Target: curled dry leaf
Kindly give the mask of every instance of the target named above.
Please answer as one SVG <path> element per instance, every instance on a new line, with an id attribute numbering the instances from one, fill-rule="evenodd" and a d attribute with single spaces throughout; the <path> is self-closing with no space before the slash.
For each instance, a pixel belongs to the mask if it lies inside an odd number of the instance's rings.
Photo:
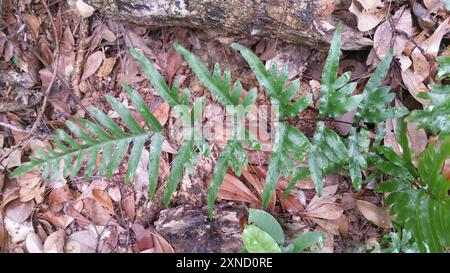
<path id="1" fill-rule="evenodd" d="M 44 252 L 47 253 L 64 253 L 65 238 L 65 234 L 64 230 L 60 229 L 55 232 L 49 235 L 45 241 L 43 247 Z"/>
<path id="2" fill-rule="evenodd" d="M 136 215 L 135 210 L 135 202 L 134 195 L 132 194 L 122 199 L 121 203 L 122 207 L 126 214 L 130 219 L 134 219 L 135 215 Z"/>
<path id="3" fill-rule="evenodd" d="M 19 223 L 21 223 L 28 219 L 32 213 L 35 203 L 33 200 L 27 202 L 23 202 L 19 199 L 15 199 L 7 204 L 5 207 L 5 214 L 8 218 L 14 222 Z"/>
<path id="4" fill-rule="evenodd" d="M 26 248 L 28 253 L 44 253 L 43 244 L 39 236 L 34 232 L 30 232 L 27 236 L 25 243 Z"/>
<path id="5" fill-rule="evenodd" d="M 218 197 L 226 200 L 241 201 L 259 205 L 261 205 L 259 198 L 254 195 L 248 188 L 245 184 L 235 177 L 229 174 L 225 174 L 221 187 L 218 194 Z"/>
<path id="6" fill-rule="evenodd" d="M 423 104 L 427 104 L 429 100 L 424 100 L 418 96 L 420 92 L 429 92 L 428 87 L 423 83 L 430 75 L 431 65 L 430 58 L 437 57 L 442 38 L 449 31 L 450 27 L 449 22 L 450 18 L 448 18 L 443 22 L 442 22 L 432 35 L 427 39 L 419 43 L 419 45 L 423 51 L 423 52 L 417 47 L 413 49 L 411 56 L 413 67 L 405 70 L 402 69 L 401 75 L 404 83 L 411 95 L 418 101 Z M 426 57 L 422 54 L 426 54 Z"/>
<path id="7" fill-rule="evenodd" d="M 96 73 L 96 72 L 100 67 L 103 61 L 104 57 L 104 55 L 102 51 L 96 51 L 88 57 L 85 63 L 81 79 L 81 82 L 85 80 Z"/>
<path id="8" fill-rule="evenodd" d="M 113 207 L 112 201 L 110 197 L 103 191 L 99 189 L 93 189 L 92 191 L 92 195 L 96 201 L 100 203 L 101 205 L 107 209 L 112 213 L 114 212 Z"/>
<path id="9" fill-rule="evenodd" d="M 77 10 L 81 17 L 86 18 L 92 16 L 95 11 L 95 9 L 91 6 L 87 4 L 82 0 L 77 0 L 75 4 Z"/>
<path id="10" fill-rule="evenodd" d="M 383 228 L 391 228 L 392 226 L 391 220 L 389 216 L 389 209 L 387 208 L 381 208 L 369 202 L 362 200 L 358 200 L 357 198 L 356 203 L 356 205 L 364 217 L 376 225 Z"/>
<path id="11" fill-rule="evenodd" d="M 170 107 L 168 103 L 164 101 L 159 105 L 153 113 L 154 115 L 162 126 L 164 126 L 166 123 L 168 119 Z"/>
<path id="12" fill-rule="evenodd" d="M 368 31 L 372 29 L 378 25 L 384 18 L 387 14 L 384 3 L 380 0 L 356 0 L 352 2 L 349 11 L 356 15 L 358 22 L 358 29 L 363 32 Z"/>
<path id="13" fill-rule="evenodd" d="M 374 49 L 376 54 L 379 59 L 383 59 L 391 47 L 391 41 L 394 34 L 389 20 L 385 20 L 377 29 L 374 35 Z M 410 36 L 412 33 L 412 18 L 410 10 L 404 6 L 398 10 L 392 18 L 393 23 L 393 27 L 397 30 L 402 31 Z M 395 56 L 399 56 L 403 51 L 405 47 L 406 42 L 408 41 L 407 38 L 401 35 L 395 35 L 395 40 L 393 41 L 394 53 Z"/>
<path id="14" fill-rule="evenodd" d="M 39 32 L 40 24 L 39 18 L 34 15 L 30 14 L 22 14 L 21 16 L 23 20 L 24 20 L 26 24 L 32 31 L 36 38 L 37 37 L 39 36 Z"/>
<path id="15" fill-rule="evenodd" d="M 96 74 L 98 77 L 102 78 L 106 78 L 112 71 L 116 62 L 116 57 L 108 57 L 110 58 L 105 58 L 101 66 L 98 70 Z"/>
<path id="16" fill-rule="evenodd" d="M 96 250 L 98 238 L 97 234 L 94 231 L 90 230 L 83 230 L 74 233 L 70 235 L 68 239 L 67 238 L 66 251 L 68 253 L 94 253 Z"/>
<path id="17" fill-rule="evenodd" d="M 54 212 L 58 212 L 62 210 L 64 206 L 63 204 L 68 201 L 73 200 L 73 196 L 67 184 L 62 187 L 53 189 L 52 190 L 49 195 L 49 201 L 50 209 Z"/>

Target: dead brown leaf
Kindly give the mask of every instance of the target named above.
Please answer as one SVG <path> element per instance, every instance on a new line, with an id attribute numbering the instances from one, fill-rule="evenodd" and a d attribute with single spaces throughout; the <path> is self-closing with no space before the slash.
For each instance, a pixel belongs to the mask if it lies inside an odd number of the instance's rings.
<path id="1" fill-rule="evenodd" d="M 135 209 L 135 202 L 134 195 L 132 194 L 122 199 L 121 204 L 123 209 L 129 218 L 133 220 L 136 214 Z"/>
<path id="2" fill-rule="evenodd" d="M 103 191 L 99 189 L 93 189 L 92 191 L 92 195 L 96 201 L 100 203 L 101 205 L 107 209 L 112 213 L 114 212 L 112 201 L 110 197 Z"/>
<path id="3" fill-rule="evenodd" d="M 368 31 L 372 29 L 378 25 L 384 18 L 387 14 L 386 9 L 384 3 L 380 0 L 372 1 L 374 0 L 354 0 L 350 6 L 349 11 L 356 15 L 358 19 L 358 29 L 363 32 Z"/>
<path id="4" fill-rule="evenodd" d="M 159 123 L 163 126 L 165 125 L 168 119 L 170 107 L 167 102 L 162 102 L 156 109 L 153 113 L 154 116 L 158 119 Z"/>
<path id="5" fill-rule="evenodd" d="M 228 200 L 248 202 L 254 204 L 261 205 L 259 198 L 254 195 L 248 188 L 245 184 L 235 177 L 229 174 L 226 174 L 223 180 L 222 185 L 219 191 L 218 196 L 220 198 Z"/>
<path id="6" fill-rule="evenodd" d="M 377 206 L 369 202 L 362 200 L 360 200 L 356 199 L 356 205 L 364 217 L 376 225 L 383 228 L 392 228 L 392 225 L 391 220 L 389 216 L 389 209 L 384 207 L 384 208 L 377 207 Z"/>
<path id="7" fill-rule="evenodd" d="M 32 213 L 35 203 L 33 200 L 26 202 L 21 202 L 20 199 L 15 199 L 7 204 L 5 207 L 5 215 L 14 222 L 19 223 L 21 223 L 28 219 Z"/>
<path id="8" fill-rule="evenodd" d="M 32 14 L 22 14 L 21 16 L 23 20 L 24 20 L 26 24 L 32 31 L 35 36 L 35 37 L 39 37 L 39 33 L 40 23 L 39 18 Z"/>
<path id="9" fill-rule="evenodd" d="M 391 40 L 393 36 L 393 32 L 389 20 L 385 20 L 377 29 L 374 35 L 374 49 L 379 59 L 383 59 L 386 54 L 391 47 Z M 393 24 L 396 29 L 404 32 L 408 35 L 412 35 L 412 18 L 410 10 L 404 6 L 398 10 L 392 18 Z M 399 56 L 404 50 L 407 39 L 400 35 L 396 35 L 393 43 L 394 51 L 394 56 Z"/>
<path id="10" fill-rule="evenodd" d="M 104 55 L 102 51 L 97 51 L 93 53 L 87 58 L 87 59 L 85 63 L 81 79 L 81 82 L 85 80 L 96 73 L 96 72 L 100 67 L 103 61 L 104 57 Z"/>
<path id="11" fill-rule="evenodd" d="M 60 229 L 55 232 L 49 235 L 45 241 L 43 247 L 44 252 L 47 253 L 64 253 L 65 235 L 65 234 L 64 230 Z"/>
<path id="12" fill-rule="evenodd" d="M 44 252 L 42 240 L 40 238 L 36 233 L 32 232 L 28 234 L 26 238 L 25 245 L 28 252 L 29 253 L 42 253 Z"/>

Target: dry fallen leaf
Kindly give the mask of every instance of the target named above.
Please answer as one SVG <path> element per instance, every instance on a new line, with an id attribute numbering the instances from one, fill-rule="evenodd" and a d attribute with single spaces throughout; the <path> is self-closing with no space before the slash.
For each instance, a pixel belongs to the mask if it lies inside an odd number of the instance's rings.
<path id="1" fill-rule="evenodd" d="M 49 235 L 45 241 L 43 247 L 43 249 L 45 253 L 63 253 L 64 251 L 65 238 L 65 234 L 64 230 L 60 229 L 55 232 Z"/>
<path id="2" fill-rule="evenodd" d="M 260 204 L 259 200 L 248 188 L 245 184 L 235 177 L 229 174 L 225 174 L 221 187 L 218 194 L 218 198 L 221 198 L 226 200 L 241 201 L 247 202 L 255 204 Z"/>
<path id="3" fill-rule="evenodd" d="M 97 234 L 94 231 L 90 230 L 83 230 L 74 233 L 70 235 L 68 239 L 67 238 L 66 249 L 67 253 L 94 253 L 96 250 L 98 238 Z"/>
<path id="4" fill-rule="evenodd" d="M 31 214 L 32 214 L 35 203 L 33 200 L 26 202 L 21 202 L 20 199 L 15 199 L 7 204 L 5 207 L 5 215 L 14 222 L 19 223 L 21 223 L 28 219 Z"/>
<path id="5" fill-rule="evenodd" d="M 379 59 L 383 59 L 386 54 L 391 47 L 391 41 L 393 33 L 389 20 L 385 20 L 377 29 L 374 35 L 374 49 Z M 398 10 L 392 18 L 394 26 L 397 30 L 405 32 L 408 36 L 412 34 L 412 18 L 410 10 L 404 6 Z M 405 45 L 408 40 L 404 36 L 400 35 L 396 35 L 393 46 L 394 46 L 394 56 L 399 56 L 404 51 Z"/>
<path id="6" fill-rule="evenodd" d="M 39 37 L 39 33 L 40 23 L 39 18 L 34 15 L 30 14 L 22 14 L 21 16 L 22 18 L 25 22 L 28 27 L 30 27 L 35 37 Z"/>
<path id="7" fill-rule="evenodd" d="M 43 244 L 40 238 L 36 233 L 32 232 L 28 234 L 25 243 L 26 248 L 29 254 L 30 253 L 44 253 Z"/>
<path id="8" fill-rule="evenodd" d="M 86 18 L 92 16 L 95 10 L 93 7 L 87 4 L 82 0 L 77 0 L 77 2 L 75 4 L 77 10 L 81 17 Z"/>
<path id="9" fill-rule="evenodd" d="M 391 228 L 392 226 L 391 220 L 389 216 L 389 209 L 385 207 L 381 208 L 369 202 L 362 200 L 360 200 L 356 199 L 356 205 L 364 217 L 376 225 L 383 228 Z"/>
<path id="10" fill-rule="evenodd" d="M 134 195 L 130 195 L 122 199 L 121 204 L 123 209 L 127 215 L 130 219 L 134 219 L 135 215 L 135 202 Z"/>
<path id="11" fill-rule="evenodd" d="M 105 58 L 102 64 L 98 70 L 96 74 L 98 77 L 102 78 L 106 78 L 111 72 L 116 62 L 116 57 L 111 57 L 109 58 Z"/>
<path id="12" fill-rule="evenodd" d="M 114 212 L 113 207 L 112 201 L 110 197 L 103 191 L 99 189 L 93 189 L 92 191 L 92 195 L 96 201 L 100 203 L 102 206 L 106 208 L 112 213 Z"/>
<path id="13" fill-rule="evenodd" d="M 363 32 L 368 31 L 372 29 L 378 25 L 384 18 L 387 14 L 384 4 L 381 0 L 356 0 L 352 2 L 349 11 L 356 15 L 358 19 L 358 29 Z M 356 2 L 360 4 L 361 8 L 359 6 Z"/>
<path id="14" fill-rule="evenodd" d="M 96 72 L 100 67 L 103 61 L 104 57 L 104 55 L 102 51 L 96 51 L 88 57 L 84 65 L 83 74 L 82 72 L 81 82 L 85 80 L 96 73 Z"/>
<path id="15" fill-rule="evenodd" d="M 157 110 L 153 111 L 153 114 L 157 119 L 162 126 L 164 126 L 166 123 L 168 119 L 170 107 L 167 102 L 163 102 L 155 109 Z"/>

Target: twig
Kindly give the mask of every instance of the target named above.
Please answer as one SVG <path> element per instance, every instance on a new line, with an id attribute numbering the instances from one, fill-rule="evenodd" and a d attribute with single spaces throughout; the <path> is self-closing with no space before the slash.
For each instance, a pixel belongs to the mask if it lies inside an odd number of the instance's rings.
<path id="1" fill-rule="evenodd" d="M 22 133 L 28 133 L 31 131 L 28 129 L 24 129 L 8 123 L 4 122 L 1 122 L 0 120 L 0 126 L 2 126 L 11 130 L 14 131 Z"/>
<path id="2" fill-rule="evenodd" d="M 81 76 L 82 67 L 84 59 L 85 53 L 85 46 L 84 42 L 86 37 L 88 33 L 89 23 L 88 18 L 81 18 L 80 21 L 80 26 L 79 33 L 80 31 L 78 47 L 75 63 L 72 83 L 73 85 L 75 96 L 79 97 L 81 95 L 79 87 Z"/>
<path id="3" fill-rule="evenodd" d="M 46 2 L 47 1 L 41 1 L 44 6 L 47 12 L 53 29 L 55 41 L 55 66 L 53 69 L 53 71 L 51 79 L 44 94 L 44 97 L 42 105 L 36 120 L 26 138 L 32 137 L 34 132 L 37 128 L 40 123 L 41 120 L 46 108 L 47 104 L 48 97 L 50 93 L 52 87 L 57 76 L 57 67 L 59 63 L 59 41 L 57 33 L 58 33 L 50 10 Z"/>
<path id="4" fill-rule="evenodd" d="M 278 26 L 277 35 L 275 41 L 274 49 L 275 48 L 276 50 L 276 46 L 279 38 L 280 31 L 281 33 L 281 28 L 284 23 L 286 12 L 287 6 L 287 2 L 288 1 L 284 0 L 284 5 L 283 12 L 279 27 Z"/>

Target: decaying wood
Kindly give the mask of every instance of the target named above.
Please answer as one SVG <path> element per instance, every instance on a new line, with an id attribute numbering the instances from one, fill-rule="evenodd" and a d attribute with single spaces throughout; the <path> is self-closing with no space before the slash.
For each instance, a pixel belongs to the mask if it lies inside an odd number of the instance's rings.
<path id="1" fill-rule="evenodd" d="M 210 221 L 208 217 L 207 207 L 186 205 L 179 206 L 161 211 L 159 219 L 155 223 L 155 229 L 169 242 L 176 252 L 213 253 L 221 253 L 238 252 L 242 249 L 241 224 L 241 220 L 247 218 L 247 207 L 233 202 L 223 202 L 215 206 L 214 211 L 214 221 Z"/>
<path id="2" fill-rule="evenodd" d="M 115 0 L 87 0 L 86 2 L 93 6 L 102 13 L 118 19 L 127 21 L 141 25 L 156 26 L 179 26 L 206 29 L 213 33 L 214 37 L 225 36 L 225 40 L 232 41 L 234 35 L 276 38 L 287 42 L 318 46 L 328 44 L 338 20 L 329 15 L 342 0 L 230 0 L 226 1 L 220 0 L 131 0 L 127 1 Z M 366 47 L 372 44 L 370 39 L 363 38 L 361 33 L 348 27 L 344 27 L 343 38 L 343 49 L 350 50 Z"/>

